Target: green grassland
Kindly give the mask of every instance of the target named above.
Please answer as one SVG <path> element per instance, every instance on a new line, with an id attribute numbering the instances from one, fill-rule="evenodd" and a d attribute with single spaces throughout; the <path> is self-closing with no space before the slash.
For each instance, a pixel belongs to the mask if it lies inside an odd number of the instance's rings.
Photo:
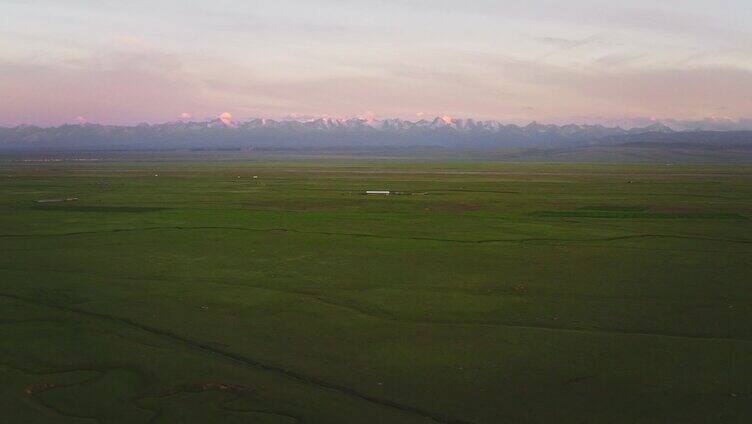
<path id="1" fill-rule="evenodd" d="M 752 167 L 740 165 L 513 164 L 509 163 L 352 160 L 190 162 L 120 161 L 43 163 L 6 161 L 0 164 L 0 422 L 15 423 L 161 423 L 194 422 L 293 423 L 748 422 L 752 421 Z M 367 189 L 389 189 L 399 193 L 391 196 L 365 196 Z"/>

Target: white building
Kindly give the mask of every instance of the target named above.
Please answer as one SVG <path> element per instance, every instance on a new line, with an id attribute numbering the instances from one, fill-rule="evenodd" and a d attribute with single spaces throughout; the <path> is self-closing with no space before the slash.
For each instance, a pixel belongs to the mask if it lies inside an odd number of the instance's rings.
<path id="1" fill-rule="evenodd" d="M 371 195 L 387 195 L 391 194 L 391 192 L 387 190 L 368 190 L 367 189 L 366 194 Z"/>

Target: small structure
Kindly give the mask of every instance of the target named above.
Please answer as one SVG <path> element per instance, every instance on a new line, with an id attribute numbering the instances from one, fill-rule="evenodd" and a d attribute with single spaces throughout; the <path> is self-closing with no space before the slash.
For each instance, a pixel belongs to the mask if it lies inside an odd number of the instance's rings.
<path id="1" fill-rule="evenodd" d="M 389 195 L 392 193 L 388 190 L 367 190 L 366 193 L 368 195 Z"/>
<path id="2" fill-rule="evenodd" d="M 76 197 L 70 197 L 66 198 L 48 199 L 46 199 L 36 200 L 37 203 L 47 203 L 66 202 L 71 202 L 80 200 Z"/>

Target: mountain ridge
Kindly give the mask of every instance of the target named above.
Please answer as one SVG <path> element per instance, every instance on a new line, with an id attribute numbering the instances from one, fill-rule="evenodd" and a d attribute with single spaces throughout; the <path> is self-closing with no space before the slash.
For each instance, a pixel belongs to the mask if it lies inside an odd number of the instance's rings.
<path id="1" fill-rule="evenodd" d="M 580 146 L 645 142 L 670 143 L 675 139 L 682 142 L 703 143 L 706 138 L 716 144 L 724 144 L 727 139 L 735 145 L 752 145 L 752 131 L 676 131 L 661 122 L 655 122 L 647 126 L 630 128 L 569 124 L 562 125 L 544 124 L 534 121 L 524 126 L 503 123 L 493 120 L 458 119 L 445 116 L 414 121 L 400 119 L 338 118 L 285 119 L 254 118 L 237 122 L 224 114 L 218 118 L 203 120 L 181 120 L 157 124 L 141 124 L 129 126 L 84 123 L 47 127 L 30 126 L 0 127 L 0 150 L 89 149 L 130 149 L 233 148 L 377 146 L 393 147 L 426 146 L 460 148 L 529 147 L 535 148 Z"/>

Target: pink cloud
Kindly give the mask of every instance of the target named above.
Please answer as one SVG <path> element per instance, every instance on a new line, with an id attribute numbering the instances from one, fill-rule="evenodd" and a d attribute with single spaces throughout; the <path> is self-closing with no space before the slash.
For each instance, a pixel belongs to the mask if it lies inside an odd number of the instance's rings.
<path id="1" fill-rule="evenodd" d="M 142 122 L 161 122 L 175 119 L 174 110 L 186 107 L 212 108 L 211 101 L 201 94 L 200 85 L 182 73 L 180 64 L 159 55 L 112 55 L 105 59 L 93 58 L 89 60 L 69 63 L 64 67 L 37 65 L 24 65 L 0 61 L 0 89 L 3 99 L 0 103 L 0 125 L 28 123 L 43 125 L 57 125 L 70 122 L 80 122 L 75 116 L 85 117 L 88 122 L 127 124 Z M 76 115 L 71 116 L 71 111 L 75 111 Z"/>

